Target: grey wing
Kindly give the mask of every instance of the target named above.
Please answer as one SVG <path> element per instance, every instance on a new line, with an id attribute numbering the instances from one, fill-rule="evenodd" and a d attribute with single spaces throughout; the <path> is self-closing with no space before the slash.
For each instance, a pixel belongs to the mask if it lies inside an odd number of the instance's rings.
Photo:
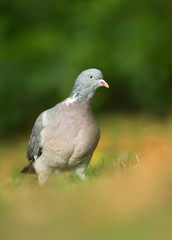
<path id="1" fill-rule="evenodd" d="M 34 161 L 36 157 L 37 159 L 42 153 L 42 144 L 41 133 L 43 129 L 42 117 L 43 113 L 41 114 L 40 114 L 36 121 L 34 126 L 32 130 L 31 136 L 29 142 L 27 152 L 27 157 L 29 161 Z"/>

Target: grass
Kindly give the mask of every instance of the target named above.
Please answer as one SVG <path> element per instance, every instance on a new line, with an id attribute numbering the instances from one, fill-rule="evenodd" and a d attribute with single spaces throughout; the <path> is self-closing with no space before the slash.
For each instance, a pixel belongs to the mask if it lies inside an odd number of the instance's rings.
<path id="1" fill-rule="evenodd" d="M 171 224 L 172 216 L 172 119 L 170 118 L 162 121 L 139 116 L 128 117 L 124 116 L 103 116 L 99 118 L 99 123 L 101 127 L 101 140 L 97 149 L 87 170 L 87 180 L 81 181 L 77 176 L 64 173 L 57 177 L 52 176 L 46 186 L 42 188 L 38 187 L 36 175 L 21 175 L 20 171 L 26 162 L 26 152 L 28 136 L 20 136 L 9 139 L 0 144 L 0 166 L 1 170 L 0 183 L 0 222 L 1 226 L 0 239 L 38 239 L 81 239 L 85 240 L 90 239 L 100 240 L 107 239 L 115 239 L 119 240 L 128 239 L 144 239 L 148 240 L 161 239 L 166 240 L 171 239 L 172 235 Z"/>

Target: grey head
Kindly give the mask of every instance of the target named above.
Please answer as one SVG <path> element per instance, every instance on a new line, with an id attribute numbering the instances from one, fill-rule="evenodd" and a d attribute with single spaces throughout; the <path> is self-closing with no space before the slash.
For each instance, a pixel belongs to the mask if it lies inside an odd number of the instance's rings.
<path id="1" fill-rule="evenodd" d="M 82 100 L 87 101 L 91 100 L 94 94 L 96 89 L 103 86 L 109 88 L 109 86 L 103 79 L 103 75 L 101 71 L 97 69 L 91 68 L 93 69 L 88 69 L 80 73 L 75 82 L 74 86 L 70 95 L 70 97 L 77 96 L 77 98 L 81 99 Z"/>

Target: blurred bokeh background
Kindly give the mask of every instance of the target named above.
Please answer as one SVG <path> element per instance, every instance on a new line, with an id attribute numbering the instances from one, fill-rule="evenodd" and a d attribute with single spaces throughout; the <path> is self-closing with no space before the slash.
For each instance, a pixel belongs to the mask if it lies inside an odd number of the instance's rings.
<path id="1" fill-rule="evenodd" d="M 71 1 L 67 0 L 61 1 L 33 0 L 27 1 L 16 0 L 12 1 L 6 0 L 1 0 L 0 5 L 0 107 L 1 111 L 0 124 L 0 132 L 20 131 L 32 126 L 35 119 L 41 111 L 54 105 L 69 95 L 75 79 L 82 70 L 92 67 L 102 70 L 105 80 L 110 84 L 110 91 L 99 91 L 94 101 L 94 105 L 97 111 L 134 112 L 143 112 L 163 116 L 171 110 L 172 98 L 172 59 L 171 55 L 172 49 L 172 10 L 172 2 L 168 0 L 159 1 L 155 0 L 138 1 L 134 0 L 91 0 L 85 1 L 77 0 Z"/>
<path id="2" fill-rule="evenodd" d="M 113 239 L 172 240 L 171 224 L 172 220 L 172 147 L 172 93 L 172 0 L 72 0 L 54 1 L 42 0 L 0 0 L 0 227 L 0 239 L 34 240 L 45 239 Z M 37 116 L 44 110 L 50 108 L 69 95 L 75 79 L 81 71 L 91 67 L 98 68 L 103 72 L 104 78 L 110 85 L 110 89 L 100 88 L 93 100 L 93 107 L 101 129 L 101 139 L 98 147 L 87 170 L 87 178 L 85 182 L 81 182 L 76 176 L 65 174 L 58 177 L 52 176 L 47 186 L 41 189 L 37 186 L 37 177 L 32 175 L 23 175 L 19 172 L 27 162 L 26 155 L 27 144 L 32 127 Z"/>

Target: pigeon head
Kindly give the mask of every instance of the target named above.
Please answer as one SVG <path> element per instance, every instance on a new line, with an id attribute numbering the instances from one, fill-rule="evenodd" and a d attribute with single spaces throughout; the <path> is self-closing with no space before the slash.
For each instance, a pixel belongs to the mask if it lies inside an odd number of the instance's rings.
<path id="1" fill-rule="evenodd" d="M 109 88 L 109 86 L 103 79 L 103 75 L 101 71 L 97 69 L 89 69 L 80 73 L 76 80 L 72 91 L 70 95 L 70 97 L 75 96 L 77 96 L 78 99 L 81 99 L 86 101 L 91 100 L 94 94 L 96 89 L 103 86 L 107 88 Z"/>

